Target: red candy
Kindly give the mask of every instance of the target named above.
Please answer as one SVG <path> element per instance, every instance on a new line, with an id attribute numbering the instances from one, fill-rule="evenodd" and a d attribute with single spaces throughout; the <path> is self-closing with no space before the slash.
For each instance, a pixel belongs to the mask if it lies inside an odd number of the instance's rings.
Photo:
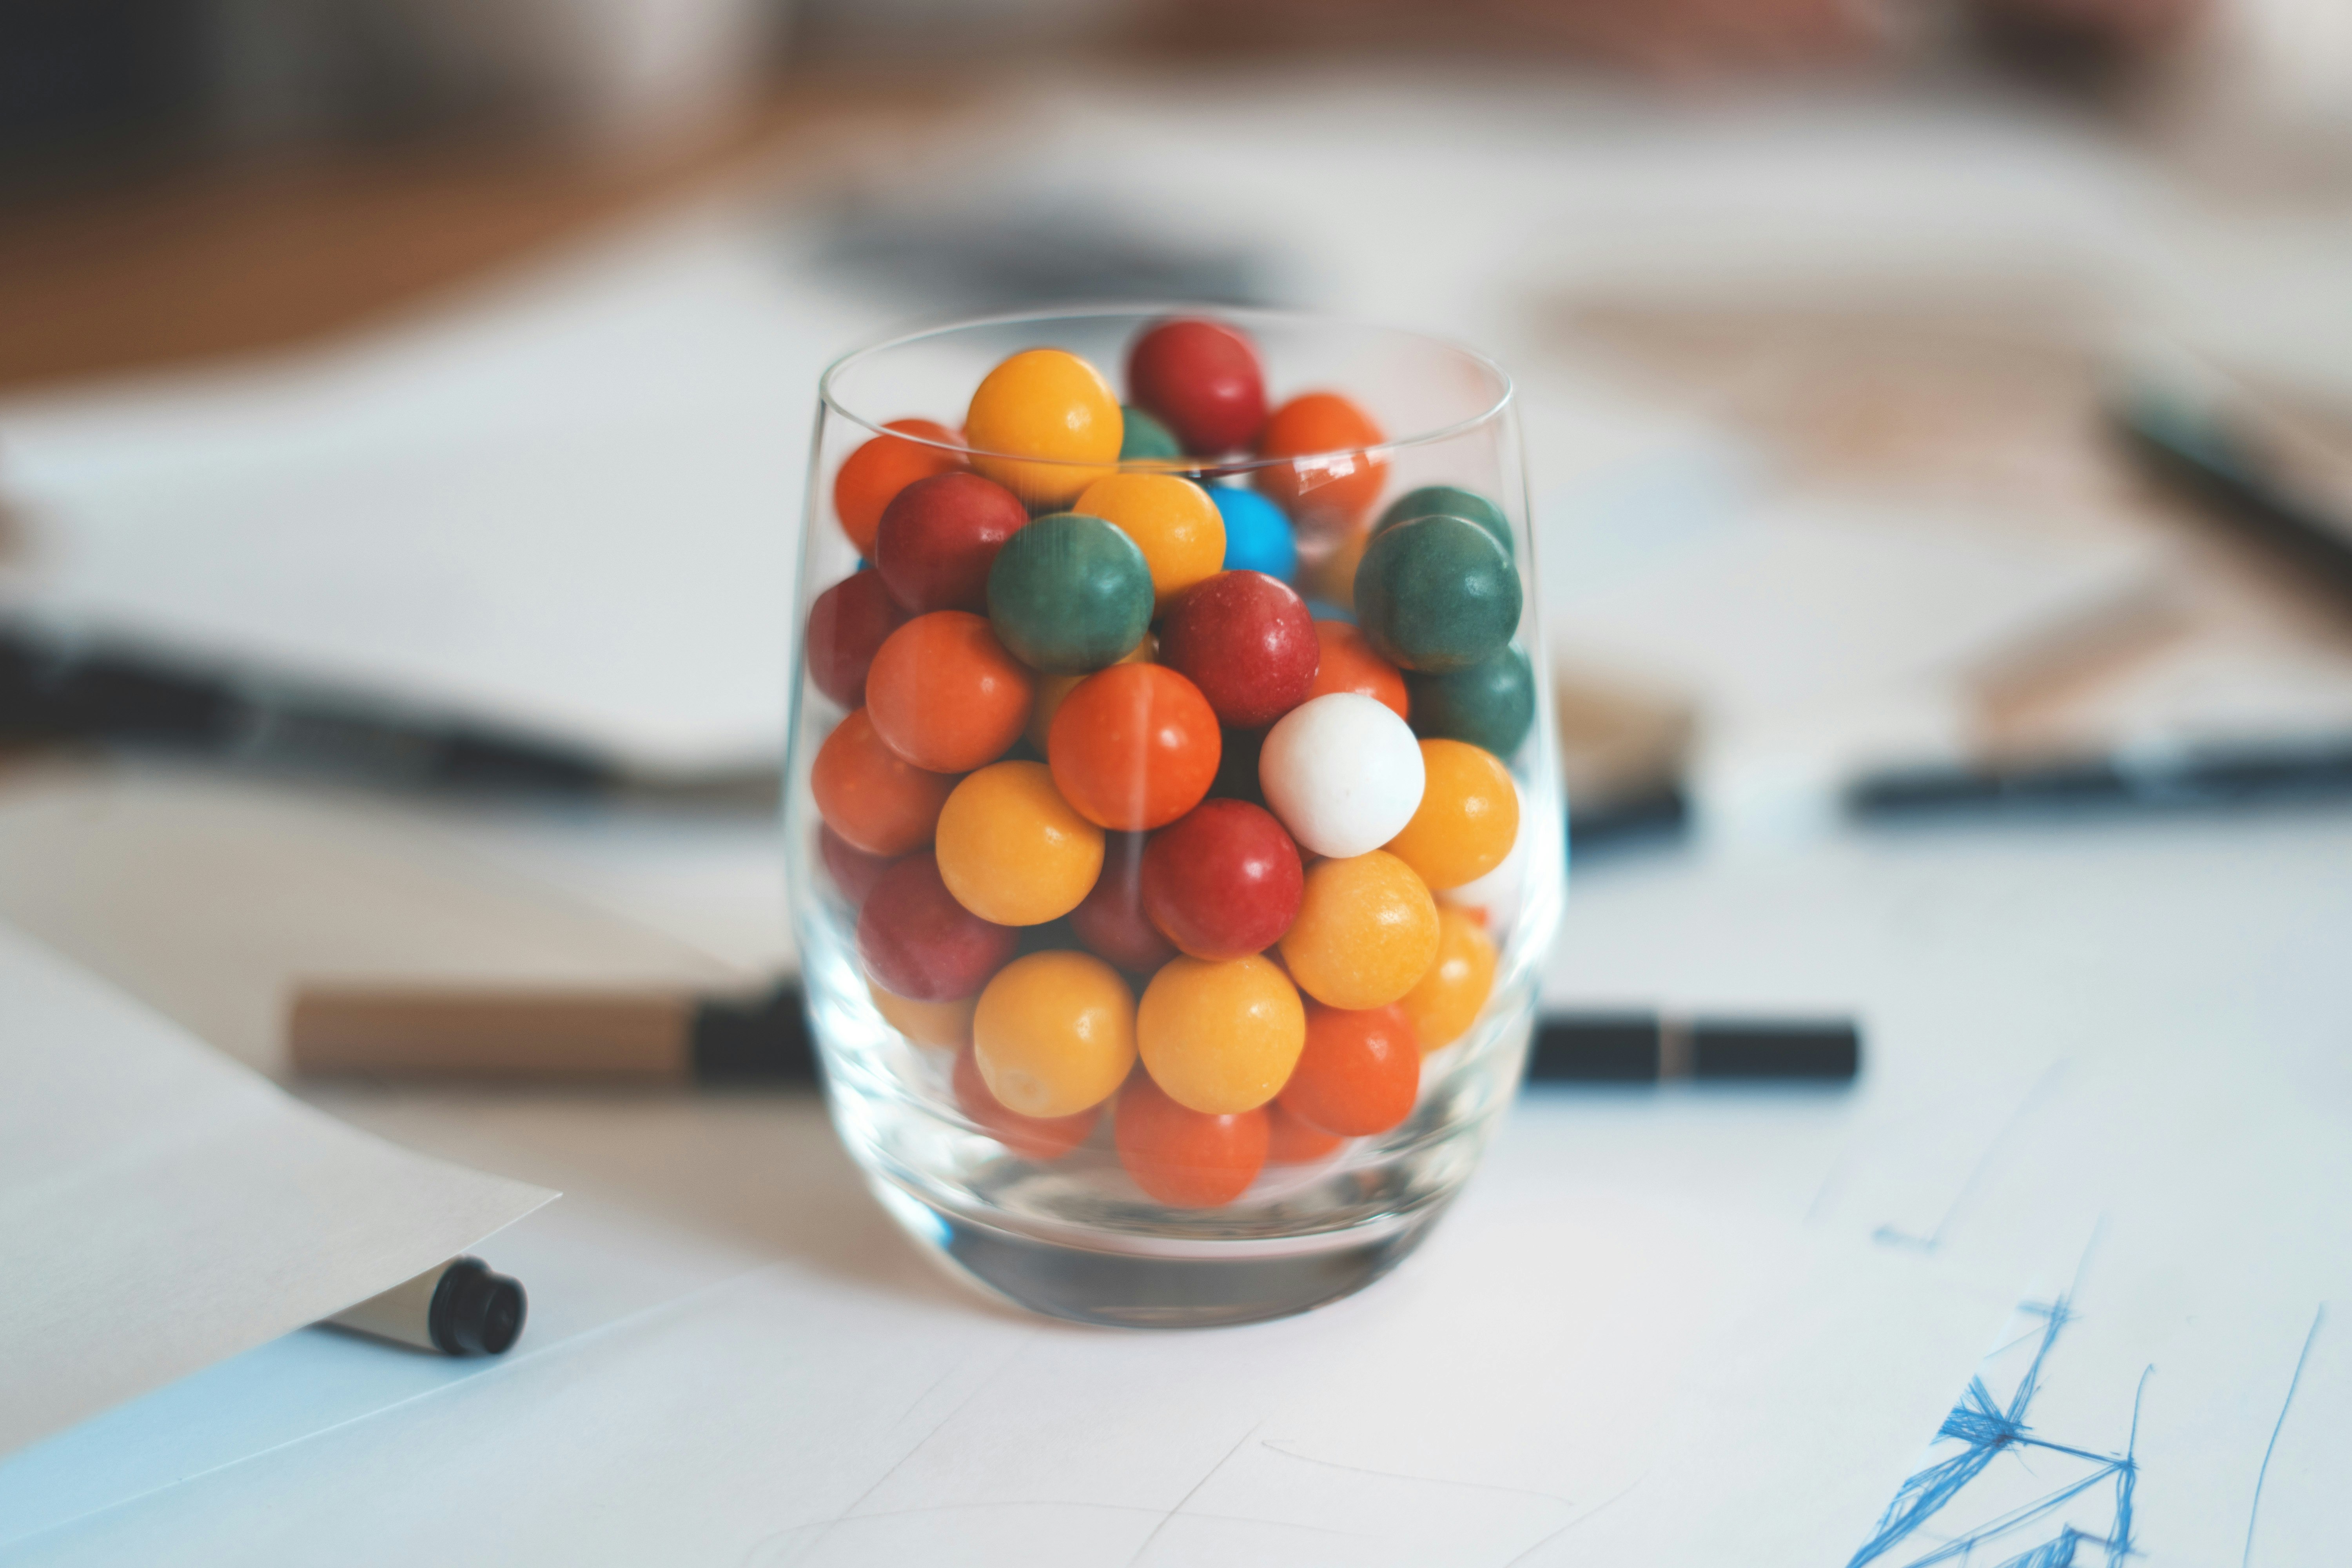
<path id="1" fill-rule="evenodd" d="M 869 976 L 887 991 L 911 1001 L 950 1002 L 972 995 L 1015 954 L 1019 935 L 1014 928 L 993 924 L 970 913 L 955 900 L 941 879 L 932 855 L 911 855 L 885 871 L 865 900 L 856 927 L 856 947 Z"/>
<path id="2" fill-rule="evenodd" d="M 1411 1111 L 1418 1093 L 1421 1051 L 1413 1027 L 1401 1008 L 1393 1005 L 1357 1012 L 1308 1003 L 1306 1042 L 1294 1071 L 1278 1097 L 1285 1110 L 1314 1127 L 1346 1136 L 1365 1136 L 1385 1131 L 1400 1123 Z"/>
<path id="3" fill-rule="evenodd" d="M 1119 1090 L 1114 1121 L 1116 1147 L 1123 1167 L 1150 1197 L 1170 1205 L 1210 1207 L 1231 1202 L 1248 1187 L 1265 1162 L 1269 1141 L 1269 1120 L 1264 1107 L 1239 1113 L 1214 1115 L 1191 1110 L 1173 1100 L 1145 1074 L 1138 1072 Z"/>
<path id="4" fill-rule="evenodd" d="M 1004 542 L 1029 520 L 1026 510 L 1013 492 L 977 474 L 956 470 L 919 479 L 902 489 L 882 512 L 875 542 L 875 565 L 897 602 L 912 613 L 953 609 L 985 612 L 988 574 Z"/>
<path id="5" fill-rule="evenodd" d="M 1068 918 L 1074 932 L 1082 945 L 1118 967 L 1135 974 L 1150 974 L 1176 955 L 1176 950 L 1144 913 L 1140 889 L 1141 869 L 1147 839 L 1140 834 L 1107 835 L 1103 865 L 1094 888 Z"/>
<path id="6" fill-rule="evenodd" d="M 852 846 L 827 825 L 818 830 L 820 856 L 832 880 L 851 907 L 861 906 L 881 877 L 896 861 L 898 857 L 876 855 Z"/>
<path id="7" fill-rule="evenodd" d="M 1188 812 L 1204 797 L 1217 773 L 1223 741 L 1214 713 L 1197 688 L 1177 672 L 1159 664 L 1119 664 L 1087 677 L 1065 698 L 1048 731 L 1048 758 L 1055 783 L 1066 800 L 1088 820 L 1107 828 L 1131 831 L 1160 827 Z"/>
<path id="8" fill-rule="evenodd" d="M 1160 323 L 1142 334 L 1130 351 L 1127 375 L 1131 402 L 1165 423 L 1190 454 L 1215 456 L 1250 447 L 1265 420 L 1266 407 L 1263 374 L 1250 340 L 1231 327 L 1202 319 L 1175 319 Z"/>
<path id="9" fill-rule="evenodd" d="M 1288 586 L 1263 572 L 1223 571 L 1185 592 L 1167 615 L 1161 634 L 1159 658 L 1197 685 L 1223 723 L 1240 729 L 1264 729 L 1306 700 L 1316 679 L 1321 653 L 1315 625 L 1303 599 Z"/>
<path id="10" fill-rule="evenodd" d="M 1212 961 L 1237 958 L 1273 947 L 1297 917 L 1303 892 L 1303 870 L 1297 848 L 1276 818 L 1263 808 L 1239 800 L 1212 798 L 1152 837 L 1142 860 L 1141 890 L 1144 910 L 1157 928 L 1188 956 Z"/>
<path id="11" fill-rule="evenodd" d="M 907 619 L 907 614 L 893 599 L 879 574 L 869 569 L 856 573 L 820 594 L 811 605 L 806 636 L 806 661 L 811 679 L 827 698 L 847 709 L 863 705 L 866 675 L 884 639 Z"/>
<path id="12" fill-rule="evenodd" d="M 975 1047 L 966 1043 L 958 1053 L 951 1074 L 951 1089 L 960 1108 L 974 1122 L 1013 1152 L 1032 1160 L 1045 1162 L 1061 1158 L 1087 1138 L 1100 1117 L 1100 1105 L 1064 1117 L 1042 1118 L 1024 1116 L 1003 1106 L 989 1089 L 978 1065 Z"/>

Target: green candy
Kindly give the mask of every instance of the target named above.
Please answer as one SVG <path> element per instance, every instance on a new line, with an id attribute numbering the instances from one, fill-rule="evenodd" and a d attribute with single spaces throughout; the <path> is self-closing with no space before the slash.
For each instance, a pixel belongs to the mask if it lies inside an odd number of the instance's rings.
<path id="1" fill-rule="evenodd" d="M 1498 505 L 1479 493 L 1454 486 L 1434 485 L 1419 488 L 1402 497 L 1384 510 L 1371 531 L 1374 536 L 1397 525 L 1428 516 L 1443 514 L 1463 518 L 1476 523 L 1496 538 L 1508 557 L 1516 554 L 1509 520 Z"/>
<path id="2" fill-rule="evenodd" d="M 1398 524 L 1370 538 L 1354 579 L 1354 601 L 1360 626 L 1376 652 L 1406 669 L 1435 674 L 1466 670 L 1490 658 L 1510 640 L 1522 611 L 1522 587 L 1511 558 L 1488 532 L 1474 522 L 1448 515 L 1433 515 Z"/>
<path id="3" fill-rule="evenodd" d="M 1124 424 L 1119 457 L 1121 460 L 1174 458 L 1184 456 L 1180 442 L 1167 426 L 1152 416 L 1137 407 L 1122 405 Z"/>
<path id="4" fill-rule="evenodd" d="M 1531 663 L 1526 651 L 1508 645 L 1502 651 L 1470 669 L 1443 674 L 1406 673 L 1411 727 L 1422 739 L 1448 739 L 1469 742 L 1507 761 L 1514 754 L 1533 725 L 1536 704 Z"/>
<path id="5" fill-rule="evenodd" d="M 1037 518 L 1014 532 L 999 552 L 990 571 L 987 595 L 992 625 L 998 637 L 1015 657 L 1038 670 L 1063 673 L 1091 671 L 1114 664 L 1142 641 L 1155 604 L 1149 566 L 1141 550 L 1129 535 L 1103 518 L 1063 511 Z"/>

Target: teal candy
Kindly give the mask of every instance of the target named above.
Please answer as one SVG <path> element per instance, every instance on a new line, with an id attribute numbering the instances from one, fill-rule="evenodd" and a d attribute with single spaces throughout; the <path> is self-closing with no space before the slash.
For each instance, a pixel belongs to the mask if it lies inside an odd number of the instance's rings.
<path id="1" fill-rule="evenodd" d="M 1119 457 L 1121 460 L 1174 458 L 1183 456 L 1181 445 L 1171 431 L 1157 418 L 1139 408 L 1123 405 L 1123 433 Z"/>
<path id="2" fill-rule="evenodd" d="M 1405 669 L 1441 674 L 1472 668 L 1504 648 L 1517 626 L 1522 607 L 1522 587 L 1512 560 L 1490 534 L 1472 521 L 1438 514 L 1394 525 L 1370 540 L 1354 580 L 1354 595 L 1359 625 L 1376 652 Z"/>
<path id="3" fill-rule="evenodd" d="M 998 637 L 1017 658 L 1039 670 L 1066 673 L 1097 670 L 1115 663 L 1139 644 L 1148 628 L 1155 601 L 1148 563 L 1133 539 L 1104 519 L 1065 511 L 1040 517 L 1015 531 L 998 552 L 989 576 L 988 601 L 992 625 Z"/>
<path id="4" fill-rule="evenodd" d="M 1290 521 L 1277 505 L 1254 490 L 1226 486 L 1212 486 L 1207 491 L 1223 521 L 1225 547 L 1222 569 L 1258 571 L 1288 584 L 1297 573 L 1297 548 Z"/>
<path id="5" fill-rule="evenodd" d="M 1497 504 L 1479 493 L 1453 486 L 1436 485 L 1419 488 L 1400 498 L 1382 512 L 1370 532 L 1377 534 L 1402 523 L 1432 515 L 1451 515 L 1472 521 L 1491 534 L 1503 548 L 1507 556 L 1515 556 L 1515 545 L 1508 519 Z"/>
<path id="6" fill-rule="evenodd" d="M 1525 650 L 1508 645 L 1502 651 L 1470 669 L 1443 674 L 1406 673 L 1411 727 L 1422 739 L 1451 739 L 1479 746 L 1498 757 L 1508 760 L 1524 741 L 1534 721 L 1536 704 L 1531 663 Z"/>

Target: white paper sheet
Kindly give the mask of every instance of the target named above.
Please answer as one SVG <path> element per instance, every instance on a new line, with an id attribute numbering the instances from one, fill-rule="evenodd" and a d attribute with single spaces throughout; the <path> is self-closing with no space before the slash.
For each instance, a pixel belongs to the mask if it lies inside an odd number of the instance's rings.
<path id="1" fill-rule="evenodd" d="M 0 928 L 0 1248 L 11 1282 L 0 1298 L 0 1453 L 9 1450 L 387 1289 L 458 1253 L 554 1194 L 402 1152 L 307 1108 L 10 931 Z"/>

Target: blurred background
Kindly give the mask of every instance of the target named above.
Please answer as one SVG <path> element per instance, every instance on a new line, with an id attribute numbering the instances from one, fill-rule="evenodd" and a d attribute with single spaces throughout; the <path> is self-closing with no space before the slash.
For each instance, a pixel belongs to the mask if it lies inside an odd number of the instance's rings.
<path id="1" fill-rule="evenodd" d="M 270 1066 L 290 973 L 766 974 L 790 959 L 763 811 L 782 734 L 797 513 L 816 374 L 832 356 L 908 324 L 1054 300 L 1140 298 L 1273 302 L 1382 318 L 1474 342 L 1518 378 L 1580 853 L 1596 879 L 1621 848 L 1690 856 L 1820 843 L 1868 817 L 2063 798 L 2228 805 L 2332 794 L 2352 774 L 2352 11 L 2321 0 L 0 0 L 0 857 L 6 912 Z M 88 869 L 169 881 L 152 846 L 282 837 L 303 815 L 456 854 L 450 877 L 492 863 L 628 928 L 614 942 L 449 935 L 446 918 L 399 912 L 384 870 L 327 874 L 320 852 L 241 852 L 132 899 Z M 235 885 L 278 916 L 272 955 L 190 917 Z M 152 929 L 149 963 L 121 958 L 126 931 Z"/>

